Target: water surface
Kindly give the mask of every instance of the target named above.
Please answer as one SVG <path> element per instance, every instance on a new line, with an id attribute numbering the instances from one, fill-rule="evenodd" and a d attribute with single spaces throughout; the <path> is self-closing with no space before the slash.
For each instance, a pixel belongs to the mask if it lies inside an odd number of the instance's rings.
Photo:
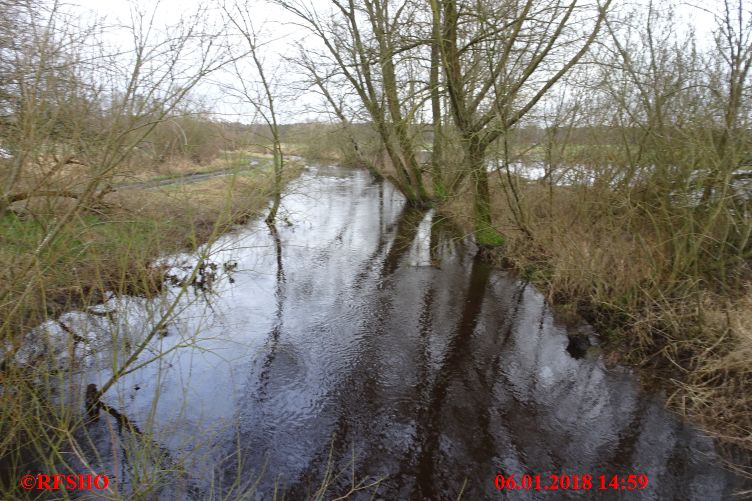
<path id="1" fill-rule="evenodd" d="M 197 292 L 142 360 L 178 345 L 188 345 L 123 378 L 104 399 L 124 412 L 174 458 L 188 452 L 187 474 L 161 495 L 203 499 L 213 490 L 233 494 L 232 483 L 240 474 L 245 486 L 257 482 L 257 498 L 271 499 L 276 485 L 292 499 L 307 499 L 333 474 L 325 499 L 346 493 L 354 481 L 379 484 L 355 493 L 353 499 L 452 499 L 556 499 L 583 496 L 574 492 L 497 492 L 493 482 L 497 473 L 541 475 L 548 484 L 549 474 L 647 474 L 650 481 L 644 491 L 590 491 L 591 499 L 727 499 L 736 480 L 721 468 L 713 442 L 667 413 L 659 400 L 641 391 L 634 375 L 625 369 L 606 367 L 598 355 L 578 353 L 541 294 L 530 285 L 477 259 L 473 248 L 430 211 L 412 210 L 388 183 L 373 180 L 366 171 L 314 165 L 288 189 L 284 201 L 285 219 L 274 233 L 257 221 L 221 239 L 211 260 L 238 268 L 229 274 L 219 273 L 210 292 Z M 119 327 L 142 332 L 151 314 L 162 306 L 154 301 L 130 300 Z M 112 427 L 103 419 L 88 429 L 104 450 L 112 443 Z M 103 465 L 124 481 L 134 481 L 120 462 L 110 459 L 122 452 L 100 452 Z M 93 376 L 99 385 L 110 375 L 105 366 Z"/>

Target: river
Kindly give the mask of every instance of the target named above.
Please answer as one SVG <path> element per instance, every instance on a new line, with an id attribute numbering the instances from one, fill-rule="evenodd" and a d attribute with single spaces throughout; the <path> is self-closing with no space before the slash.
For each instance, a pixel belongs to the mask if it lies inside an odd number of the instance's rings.
<path id="1" fill-rule="evenodd" d="M 163 452 L 163 469 L 180 463 L 183 471 L 163 478 L 161 499 L 207 499 L 212 492 L 233 499 L 250 490 L 249 498 L 272 499 L 276 488 L 290 499 L 308 499 L 326 483 L 322 499 L 333 499 L 359 485 L 351 499 L 561 499 L 583 497 L 582 489 L 545 492 L 553 474 L 593 478 L 589 499 L 728 499 L 738 480 L 722 468 L 713 441 L 665 411 L 660 397 L 643 391 L 630 369 L 608 368 L 596 350 L 574 350 L 568 332 L 538 291 L 512 274 L 494 269 L 475 257 L 474 249 L 433 212 L 407 208 L 401 195 L 386 182 L 375 180 L 365 171 L 331 166 L 311 166 L 285 191 L 283 217 L 275 235 L 257 220 L 219 239 L 210 258 L 218 267 L 181 304 L 180 311 L 140 360 L 163 354 L 160 359 L 123 377 L 103 398 L 149 434 L 149 442 Z M 145 439 L 117 431 L 112 419 L 103 418 L 87 427 L 95 466 L 137 492 L 139 482 L 127 444 Z M 66 321 L 80 331 L 117 328 L 136 337 L 176 291 L 173 287 L 162 300 L 114 299 L 108 305 L 116 319 L 107 327 L 101 317 L 69 314 Z M 103 384 L 112 372 L 113 353 L 93 354 L 81 383 Z M 494 479 L 499 475 L 540 475 L 541 489 L 497 490 Z M 619 487 L 600 490 L 599 476 L 622 475 Z M 646 475 L 647 486 L 633 490 L 624 481 L 628 475 Z M 168 260 L 177 274 L 192 257 L 176 256 Z M 595 338 L 585 325 L 577 330 Z"/>

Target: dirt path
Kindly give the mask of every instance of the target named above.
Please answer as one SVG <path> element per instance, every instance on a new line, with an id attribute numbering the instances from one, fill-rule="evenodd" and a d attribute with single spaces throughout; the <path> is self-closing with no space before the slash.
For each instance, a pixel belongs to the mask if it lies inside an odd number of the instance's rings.
<path id="1" fill-rule="evenodd" d="M 190 174 L 163 179 L 150 180 L 122 183 L 114 186 L 114 190 L 141 189 L 147 189 L 172 185 L 176 185 L 189 184 L 206 180 L 217 177 L 219 177 L 255 170 L 261 168 L 261 163 L 257 161 L 243 168 L 234 167 L 208 172 L 202 172 Z"/>

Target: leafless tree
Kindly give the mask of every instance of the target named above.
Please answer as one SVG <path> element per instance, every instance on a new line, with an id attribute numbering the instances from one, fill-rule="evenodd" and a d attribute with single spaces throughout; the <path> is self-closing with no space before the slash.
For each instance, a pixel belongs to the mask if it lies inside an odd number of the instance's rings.
<path id="1" fill-rule="evenodd" d="M 412 205 L 423 205 L 432 197 L 424 185 L 422 168 L 417 158 L 413 127 L 416 113 L 426 98 L 415 96 L 420 92 L 425 94 L 426 86 L 422 84 L 419 89 L 404 75 L 410 75 L 408 53 L 425 47 L 425 37 L 406 41 L 404 34 L 415 29 L 418 5 L 411 2 L 392 2 L 388 0 L 332 0 L 333 12 L 328 17 L 304 0 L 278 0 L 278 4 L 297 16 L 303 26 L 320 41 L 324 49 L 317 57 L 317 63 L 336 68 L 336 73 L 357 96 L 367 111 L 369 118 L 382 140 L 388 162 L 393 166 L 393 173 L 386 174 L 404 194 Z"/>
<path id="2" fill-rule="evenodd" d="M 71 24 L 73 19 L 60 4 L 53 2 L 46 10 L 38 10 L 36 5 L 22 3 L 25 9 L 19 11 L 31 34 L 21 46 L 13 48 L 10 63 L 13 67 L 7 108 L 11 116 L 2 140 L 7 142 L 13 157 L 3 160 L 3 189 L 0 200 L 0 211 L 6 210 L 9 204 L 33 197 L 68 197 L 74 201 L 46 229 L 33 254 L 19 265 L 17 283 L 24 283 L 23 277 L 34 268 L 36 260 L 59 236 L 64 228 L 83 210 L 97 203 L 109 190 L 112 177 L 158 125 L 170 116 L 204 77 L 225 64 L 224 55 L 216 43 L 216 32 L 206 30 L 203 8 L 162 32 L 158 27 L 157 10 L 146 12 L 133 9 L 128 30 L 131 46 L 113 49 L 105 47 L 98 37 L 100 23 L 83 30 Z M 87 173 L 68 189 L 49 189 L 46 184 L 63 166 L 77 164 Z M 0 291 L 0 303 L 9 298 L 10 288 Z M 22 298 L 33 289 L 32 282 L 27 282 Z M 21 300 L 16 297 L 14 303 L 20 306 Z"/>
<path id="3" fill-rule="evenodd" d="M 603 72 L 604 89 L 613 103 L 629 162 L 621 172 L 622 184 L 629 187 L 640 186 L 640 196 L 631 198 L 642 210 L 650 212 L 654 231 L 665 235 L 666 251 L 671 257 L 671 281 L 681 287 L 682 277 L 706 274 L 726 281 L 737 260 L 750 254 L 749 194 L 744 180 L 748 171 L 739 168 L 749 154 L 752 139 L 749 134 L 752 118 L 749 105 L 752 61 L 752 12 L 740 1 L 725 0 L 713 14 L 716 21 L 713 50 L 698 49 L 693 33 L 678 35 L 671 5 L 650 2 L 635 24 L 636 13 L 628 13 L 608 24 L 613 55 Z"/>
<path id="4" fill-rule="evenodd" d="M 236 2 L 230 6 L 222 6 L 228 22 L 245 43 L 244 52 L 233 56 L 233 72 L 236 78 L 236 83 L 226 87 L 231 93 L 236 94 L 253 107 L 266 126 L 270 135 L 273 160 L 274 182 L 272 205 L 266 218 L 266 223 L 273 226 L 281 203 L 282 180 L 284 165 L 284 158 L 277 105 L 277 86 L 272 76 L 276 71 L 269 71 L 265 66 L 262 51 L 266 42 L 261 39 L 257 28 L 253 23 L 249 3 Z M 243 62 L 246 57 L 252 62 L 253 74 L 246 73 Z M 232 51 L 235 44 L 230 44 Z"/>
<path id="5" fill-rule="evenodd" d="M 476 239 L 481 246 L 494 246 L 504 241 L 491 224 L 490 197 L 485 159 L 486 151 L 490 144 L 515 126 L 583 56 L 597 37 L 611 2 L 581 5 L 577 0 L 563 2 L 559 0 L 539 1 L 491 1 L 469 2 L 454 0 L 431 0 L 434 17 L 440 17 L 442 30 L 441 53 L 453 118 L 461 137 L 467 171 L 474 187 L 475 200 L 474 205 Z"/>

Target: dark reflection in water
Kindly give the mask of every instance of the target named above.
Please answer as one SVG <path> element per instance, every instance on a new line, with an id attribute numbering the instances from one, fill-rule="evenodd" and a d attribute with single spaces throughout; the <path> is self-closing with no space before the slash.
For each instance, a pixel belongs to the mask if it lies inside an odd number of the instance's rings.
<path id="1" fill-rule="evenodd" d="M 395 272 L 400 264 L 404 256 L 409 250 L 417 235 L 420 222 L 426 217 L 426 211 L 408 206 L 405 206 L 401 212 L 397 220 L 396 226 L 389 250 L 383 261 L 381 276 L 383 278 Z M 386 235 L 381 235 L 379 250 L 387 243 Z"/>
<path id="2" fill-rule="evenodd" d="M 267 398 L 267 390 L 270 374 L 270 370 L 276 356 L 280 336 L 283 329 L 284 295 L 285 276 L 284 271 L 282 253 L 282 246 L 277 229 L 275 225 L 268 225 L 269 231 L 274 243 L 275 254 L 276 258 L 276 286 L 274 294 L 276 300 L 275 317 L 269 336 L 267 354 L 258 377 L 258 388 L 256 396 L 253 400 L 256 403 L 260 403 Z"/>
<path id="3" fill-rule="evenodd" d="M 271 498 L 276 485 L 292 499 L 305 499 L 318 489 L 328 472 L 343 472 L 332 481 L 325 500 L 349 491 L 354 470 L 356 479 L 383 479 L 377 487 L 354 494 L 360 499 L 456 499 L 462 490 L 463 499 L 558 499 L 583 496 L 572 491 L 499 493 L 493 486 L 497 473 L 541 475 L 546 483 L 550 474 L 648 474 L 649 486 L 640 492 L 590 492 L 590 499 L 726 499 L 732 494 L 736 480 L 720 467 L 713 442 L 666 413 L 659 400 L 643 393 L 629 371 L 607 369 L 596 356 L 572 356 L 566 329 L 557 323 L 540 293 L 509 274 L 494 270 L 473 256 L 472 247 L 438 223 L 436 214 L 405 207 L 402 197 L 387 183 L 372 180 L 366 172 L 332 167 L 315 167 L 294 185 L 284 202 L 293 225 L 268 232 L 252 226 L 254 244 L 231 254 L 240 263 L 234 284 L 227 284 L 214 307 L 223 313 L 203 332 L 224 334 L 209 348 L 218 358 L 189 360 L 194 374 L 187 400 L 160 405 L 156 423 L 171 423 L 196 437 L 208 426 L 197 415 L 231 423 L 212 438 L 214 480 L 229 482 L 240 470 L 247 480 L 259 477 L 259 498 Z M 186 384 L 185 355 L 161 379 Z M 132 416 L 148 406 L 147 400 L 130 403 Z M 175 408 L 187 409 L 176 417 Z"/>

